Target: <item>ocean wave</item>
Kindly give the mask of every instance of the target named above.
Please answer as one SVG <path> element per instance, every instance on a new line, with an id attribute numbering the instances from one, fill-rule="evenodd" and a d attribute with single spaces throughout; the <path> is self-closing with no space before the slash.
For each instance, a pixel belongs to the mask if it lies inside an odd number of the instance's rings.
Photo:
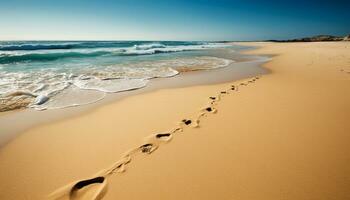
<path id="1" fill-rule="evenodd" d="M 135 46 L 132 48 L 128 48 L 121 52 L 119 52 L 119 55 L 124 56 L 148 55 L 164 53 L 169 53 L 187 51 L 191 51 L 207 49 L 214 48 L 221 48 L 226 47 L 229 45 L 219 44 L 212 44 L 192 45 L 186 45 L 172 46 L 168 46 L 160 44 L 154 43 L 156 44 L 143 45 L 139 46 Z"/>
<path id="2" fill-rule="evenodd" d="M 7 64 L 25 62 L 29 62 L 52 61 L 67 58 L 84 58 L 104 56 L 131 56 L 148 55 L 164 53 L 169 53 L 187 51 L 192 51 L 205 49 L 225 47 L 225 45 L 219 44 L 188 45 L 171 46 L 167 46 L 163 44 L 159 43 L 151 43 L 149 44 L 145 44 L 135 45 L 131 47 L 123 48 L 101 48 L 91 49 L 69 50 L 60 50 L 30 51 L 21 52 L 16 51 L 12 52 L 0 51 L 0 64 Z"/>
<path id="3" fill-rule="evenodd" d="M 25 44 L 21 45 L 6 45 L 0 46 L 0 50 L 3 51 L 11 51 L 28 50 L 48 50 L 65 49 L 70 49 L 74 48 L 75 45 L 73 44 L 39 44 L 41 45 L 33 44 Z"/>
<path id="4" fill-rule="evenodd" d="M 166 45 L 158 43 L 153 43 L 149 44 L 144 44 L 138 45 L 134 45 L 134 48 L 137 50 L 148 50 L 154 48 L 165 48 L 166 46 Z"/>
<path id="5" fill-rule="evenodd" d="M 209 44 L 202 42 L 174 42 L 170 41 L 156 42 L 134 41 L 95 41 L 97 42 L 92 41 L 80 42 L 76 41 L 66 42 L 40 42 L 34 41 L 32 42 L 0 42 L 0 51 L 25 51 L 48 50 L 56 50 L 63 49 L 61 50 L 74 49 L 97 48 L 125 48 L 134 47 L 142 49 L 147 48 L 157 48 L 165 46 L 191 45 L 196 45 Z"/>
<path id="6" fill-rule="evenodd" d="M 4 43 L 0 43 L 0 51 L 26 51 L 47 50 L 62 50 L 75 49 L 96 48 L 102 48 L 123 47 L 128 47 L 132 46 L 132 42 L 125 41 L 107 42 L 92 42 L 89 41 L 85 42 L 15 42 L 11 43 L 9 42 Z"/>
<path id="7" fill-rule="evenodd" d="M 32 62 L 41 61 L 52 61 L 65 58 L 79 58 L 94 57 L 106 55 L 110 54 L 112 52 L 104 51 L 98 51 L 94 52 L 57 52 L 53 53 L 49 52 L 45 53 L 38 53 L 18 54 L 0 54 L 0 64 L 5 64 L 23 62 L 34 61 Z"/>
<path id="8" fill-rule="evenodd" d="M 0 42 L 0 64 L 0 111 L 29 107 L 41 110 L 46 109 L 54 109 L 89 104 L 103 99 L 107 93 L 113 93 L 146 87 L 150 79 L 175 76 L 181 72 L 210 69 L 226 66 L 233 61 L 220 58 L 207 56 L 208 52 L 200 53 L 196 52 L 156 56 L 138 56 L 145 55 L 186 51 L 193 51 L 205 49 L 227 47 L 223 44 L 192 42 L 139 42 L 85 42 L 63 42 L 49 43 L 35 42 L 31 43 L 13 42 Z M 4 50 L 5 47 L 12 50 Z"/>

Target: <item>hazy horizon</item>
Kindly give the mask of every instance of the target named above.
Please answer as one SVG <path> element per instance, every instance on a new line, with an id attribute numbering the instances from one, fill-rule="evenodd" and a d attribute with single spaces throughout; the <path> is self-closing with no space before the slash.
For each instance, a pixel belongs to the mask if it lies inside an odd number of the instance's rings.
<path id="1" fill-rule="evenodd" d="M 305 2 L 297 0 L 292 3 L 285 1 L 274 1 L 262 2 L 256 0 L 252 1 L 222 0 L 217 1 L 201 0 L 178 1 L 170 0 L 166 1 L 156 0 L 151 2 L 131 0 L 109 0 L 102 2 L 96 0 L 76 1 L 63 0 L 59 1 L 22 0 L 4 1 L 0 0 L 0 17 L 5 20 L 0 21 L 0 41 L 15 40 L 26 41 L 30 40 L 41 41 L 53 40 L 60 41 L 119 41 L 127 40 L 132 41 L 136 40 L 149 41 L 247 41 L 277 39 L 288 39 L 319 35 L 333 35 L 342 36 L 350 34 L 350 24 L 349 20 L 350 15 L 346 7 L 346 1 L 311 1 Z"/>

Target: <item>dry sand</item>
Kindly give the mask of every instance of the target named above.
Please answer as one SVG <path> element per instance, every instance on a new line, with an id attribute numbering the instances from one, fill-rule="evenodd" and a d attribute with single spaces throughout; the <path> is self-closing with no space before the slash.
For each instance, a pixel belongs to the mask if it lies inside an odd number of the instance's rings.
<path id="1" fill-rule="evenodd" d="M 146 153 L 151 149 L 144 147 L 131 158 L 124 173 L 117 173 L 106 176 L 107 180 L 95 179 L 104 183 L 87 186 L 74 192 L 71 199 L 88 199 L 100 189 L 106 189 L 101 192 L 102 199 L 237 199 L 241 200 L 302 199 L 350 199 L 350 72 L 350 43 L 342 42 L 324 43 L 245 43 L 263 47 L 248 53 L 261 54 L 275 54 L 274 59 L 264 66 L 273 72 L 225 95 L 212 106 L 218 110 L 216 114 L 209 112 L 201 118 L 199 127 L 193 128 L 193 122 L 181 132 L 174 133 L 171 142 L 162 145 L 151 154 Z M 0 199 L 12 200 L 31 199 L 45 199 L 47 195 L 59 188 L 73 182 L 86 179 L 107 174 L 103 170 L 119 160 L 125 151 L 144 144 L 143 138 L 152 134 L 166 132 L 175 128 L 182 119 L 196 117 L 204 106 L 210 106 L 210 96 L 214 96 L 225 89 L 229 91 L 232 84 L 248 83 L 253 78 L 232 83 L 161 90 L 129 97 L 118 102 L 103 106 L 91 112 L 75 117 L 37 127 L 25 132 L 1 149 L 0 154 Z M 116 163 L 120 172 L 123 163 L 127 163 L 126 156 L 122 163 Z M 146 143 L 153 143 L 153 140 L 147 140 Z"/>

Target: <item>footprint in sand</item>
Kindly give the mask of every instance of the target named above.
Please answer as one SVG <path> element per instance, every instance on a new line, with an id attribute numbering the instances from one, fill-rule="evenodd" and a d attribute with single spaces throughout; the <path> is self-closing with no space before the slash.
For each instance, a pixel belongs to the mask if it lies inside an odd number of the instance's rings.
<path id="1" fill-rule="evenodd" d="M 199 121 L 200 123 L 199 119 L 193 120 L 187 119 L 183 119 L 181 122 L 181 124 L 183 124 L 187 126 L 191 125 L 194 129 L 195 128 L 199 127 Z"/>
<path id="2" fill-rule="evenodd" d="M 155 137 L 158 139 L 162 139 L 169 140 L 169 139 L 171 135 L 170 133 L 159 133 L 158 135 L 157 133 Z"/>
<path id="3" fill-rule="evenodd" d="M 107 183 L 106 178 L 102 176 L 99 176 L 94 178 L 82 180 L 72 184 L 70 184 L 61 188 L 49 195 L 48 199 L 61 200 L 59 199 L 80 200 L 86 199 L 93 200 L 98 200 L 102 199 L 105 194 L 106 190 Z M 86 195 L 87 190 L 94 188 L 95 192 L 87 194 Z M 99 185 L 98 189 L 95 187 L 91 187 L 94 185 Z"/>
<path id="4" fill-rule="evenodd" d="M 144 144 L 139 147 L 139 149 L 140 149 L 142 153 L 146 153 L 150 154 L 155 151 L 158 147 L 159 146 L 154 144 L 148 143 L 146 144 Z"/>
<path id="5" fill-rule="evenodd" d="M 217 111 L 218 110 L 212 107 L 207 107 L 201 110 L 209 113 L 216 113 Z"/>
<path id="6" fill-rule="evenodd" d="M 105 179 L 104 177 L 97 177 L 95 178 L 89 179 L 80 181 L 75 184 L 72 189 L 72 192 L 76 190 L 82 189 L 82 188 L 92 184 L 101 183 L 102 183 L 106 180 Z"/>
<path id="7" fill-rule="evenodd" d="M 171 140 L 173 134 L 179 131 L 183 131 L 182 125 L 195 127 L 199 127 L 200 118 L 206 115 L 206 113 L 216 113 L 217 111 L 214 107 L 209 106 L 202 109 L 196 120 L 186 119 L 182 119 L 180 126 L 175 128 L 170 132 L 154 134 L 148 137 L 145 143 L 138 147 L 130 150 L 118 161 L 109 168 L 103 170 L 97 173 L 96 177 L 88 179 L 77 181 L 60 188 L 54 192 L 49 195 L 49 199 L 53 199 L 57 200 L 63 198 L 71 200 L 89 199 L 94 200 L 98 200 L 102 199 L 106 192 L 107 181 L 107 177 L 117 172 L 121 173 L 125 171 L 125 166 L 131 162 L 131 157 L 138 153 L 145 153 L 150 154 L 155 151 L 159 147 L 161 143 L 167 142 Z M 209 97 L 212 104 L 220 100 L 220 96 L 223 94 L 229 94 L 229 91 L 221 91 L 217 97 L 213 96 Z M 259 79 L 259 77 L 256 77 L 246 83 L 241 83 L 238 85 L 248 85 L 248 83 L 252 83 Z M 93 194 L 89 193 L 87 197 L 85 193 L 87 189 L 92 189 L 96 191 Z M 229 90 L 238 91 L 238 86 L 232 85 Z M 94 185 L 101 185 L 97 188 L 92 186 Z M 346 73 L 350 73 L 342 69 L 340 70 Z"/>
<path id="8" fill-rule="evenodd" d="M 204 110 L 207 110 L 209 112 L 213 111 L 212 110 L 212 109 L 213 108 L 209 107 Z"/>
<path id="9" fill-rule="evenodd" d="M 72 200 L 79 200 L 86 199 L 97 200 L 101 200 L 104 196 L 106 192 L 106 187 L 107 185 L 104 177 L 98 177 L 94 178 L 81 181 L 75 184 L 75 185 L 72 189 L 69 195 L 69 199 Z M 99 184 L 100 186 L 96 189 L 95 187 L 95 192 L 87 195 L 85 195 L 86 191 L 84 191 L 85 187 L 87 187 L 94 184 Z M 87 188 L 85 189 L 89 189 L 91 188 Z M 80 192 L 80 190 L 84 190 Z"/>
<path id="10" fill-rule="evenodd" d="M 182 122 L 186 125 L 190 125 L 192 122 L 192 120 L 187 119 L 183 119 Z"/>
<path id="11" fill-rule="evenodd" d="M 209 99 L 211 100 L 210 104 L 212 104 L 212 105 L 217 102 L 220 101 L 220 95 L 216 96 L 210 96 Z"/>

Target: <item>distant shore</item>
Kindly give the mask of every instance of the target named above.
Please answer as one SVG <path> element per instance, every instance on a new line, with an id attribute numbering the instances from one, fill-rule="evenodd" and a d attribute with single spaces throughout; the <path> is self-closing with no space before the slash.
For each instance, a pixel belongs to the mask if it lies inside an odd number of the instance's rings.
<path id="1" fill-rule="evenodd" d="M 238 43 L 243 42 L 243 43 L 262 42 L 278 42 L 285 43 L 304 42 L 337 42 L 350 41 L 350 35 L 342 36 L 324 35 L 318 35 L 314 36 L 301 38 L 287 39 L 270 39 L 266 40 L 250 41 L 219 41 L 217 42 L 228 43 L 233 43 L 231 42 Z"/>

